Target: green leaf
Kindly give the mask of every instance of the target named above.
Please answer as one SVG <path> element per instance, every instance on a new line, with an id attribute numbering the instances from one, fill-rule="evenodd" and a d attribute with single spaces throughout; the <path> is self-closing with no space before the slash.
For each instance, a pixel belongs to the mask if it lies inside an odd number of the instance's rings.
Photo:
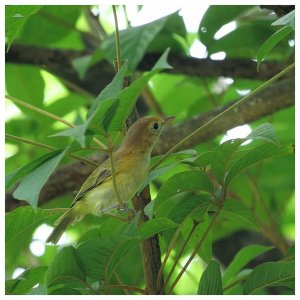
<path id="1" fill-rule="evenodd" d="M 128 252 L 138 245 L 139 239 L 113 234 L 112 235 L 99 237 L 89 240 L 80 244 L 77 249 L 77 253 L 84 268 L 87 276 L 98 280 L 109 279 L 113 271 L 116 267 L 125 257 Z"/>
<path id="2" fill-rule="evenodd" d="M 147 239 L 154 235 L 159 233 L 165 230 L 167 230 L 178 226 L 177 224 L 170 220 L 166 218 L 156 218 L 151 220 L 150 220 L 140 225 L 139 229 L 141 236 L 143 239 Z"/>
<path id="3" fill-rule="evenodd" d="M 203 218 L 203 222 L 197 226 L 193 234 L 190 239 L 189 238 L 188 244 L 192 251 L 193 251 L 203 236 L 208 227 L 211 220 L 207 213 L 206 213 Z M 210 230 L 206 236 L 198 252 L 199 257 L 201 257 L 205 262 L 209 262 L 211 260 L 212 256 L 212 231 Z M 181 232 L 185 240 L 188 237 L 194 225 L 194 220 L 193 222 L 192 218 L 187 218 L 185 222 L 183 224 L 181 228 Z"/>
<path id="4" fill-rule="evenodd" d="M 127 71 L 126 63 L 121 69 L 120 72 L 116 75 L 114 79 L 100 94 L 94 102 L 88 114 L 88 118 L 85 123 L 73 128 L 63 131 L 51 136 L 73 136 L 78 141 L 81 146 L 85 146 L 86 142 L 86 135 L 97 134 L 105 135 L 111 131 L 119 131 L 123 129 L 124 122 L 132 110 L 139 94 L 150 79 L 150 78 L 163 69 L 170 67 L 166 60 L 169 50 L 167 49 L 150 72 L 133 82 L 130 86 L 121 91 L 120 90 L 122 86 L 122 81 Z"/>
<path id="5" fill-rule="evenodd" d="M 5 76 L 6 80 L 5 83 L 7 91 L 9 95 L 19 99 L 32 105 L 42 108 L 44 107 L 43 101 L 44 99 L 45 82 L 41 74 L 41 69 L 35 66 L 8 63 L 5 68 Z M 15 105 L 23 112 L 38 122 L 38 118 L 42 118 L 37 113 L 21 105 L 17 104 Z M 18 86 L 18 88 L 15 87 Z"/>
<path id="6" fill-rule="evenodd" d="M 28 202 L 32 206 L 35 208 L 37 207 L 38 199 L 41 190 L 43 186 L 54 171 L 66 153 L 68 148 L 62 152 L 53 157 L 48 159 L 47 161 L 33 169 L 29 174 L 24 177 L 13 194 L 14 197 L 19 200 L 24 200 Z"/>
<path id="7" fill-rule="evenodd" d="M 176 174 L 170 178 L 162 185 L 156 198 L 154 207 L 155 209 L 160 205 L 167 199 L 172 196 L 179 193 L 188 192 L 197 192 L 202 191 L 212 193 L 213 191 L 213 185 L 207 175 L 199 171 L 189 171 Z"/>
<path id="8" fill-rule="evenodd" d="M 284 26 L 284 27 L 280 29 L 277 31 L 267 39 L 259 49 L 257 53 L 257 70 L 258 70 L 260 65 L 269 52 L 274 48 L 274 46 L 280 42 L 286 36 L 291 32 L 293 31 L 293 28 L 289 26 Z"/>
<path id="9" fill-rule="evenodd" d="M 269 158 L 280 155 L 285 155 L 290 153 L 290 148 L 283 145 L 281 146 L 271 143 L 265 143 L 247 151 L 241 158 L 234 162 L 234 163 L 229 170 L 226 176 L 225 181 L 225 186 L 228 186 L 229 184 L 235 176 L 243 171 L 247 168 L 254 164 Z"/>
<path id="10" fill-rule="evenodd" d="M 140 78 L 133 82 L 130 86 L 126 88 L 119 94 L 117 98 L 108 99 L 102 102 L 97 108 L 87 121 L 87 128 L 95 132 L 105 135 L 107 131 L 117 131 L 122 130 L 126 119 L 131 112 L 136 102 L 138 96 L 142 90 L 151 78 L 153 76 L 159 72 L 163 69 L 170 68 L 170 66 L 167 62 L 167 57 L 170 49 L 167 49 L 160 58 L 154 66 L 151 71 L 144 75 Z M 109 110 L 116 103 L 114 102 L 119 101 L 118 109 L 116 110 L 114 115 L 110 115 L 111 119 L 107 119 L 106 123 L 106 131 L 103 127 L 102 121 Z"/>
<path id="11" fill-rule="evenodd" d="M 155 37 L 161 30 L 168 19 L 168 16 L 149 23 L 141 26 L 135 27 L 131 27 L 127 29 L 120 32 L 120 47 L 122 50 L 122 60 L 128 60 L 129 70 L 134 71 L 143 57 L 146 52 L 149 45 Z M 115 33 L 103 40 L 102 47 L 103 51 L 104 50 L 106 57 L 109 62 L 112 62 L 116 56 L 115 41 Z"/>
<path id="12" fill-rule="evenodd" d="M 225 52 L 227 57 L 232 58 L 252 58 L 256 56 L 258 48 L 263 44 L 265 40 L 275 32 L 274 28 L 270 27 L 269 21 L 264 22 L 259 22 L 242 24 L 233 31 L 219 39 L 214 41 L 213 44 L 208 47 L 208 54 L 211 55 L 211 54 L 223 51 Z"/>
<path id="13" fill-rule="evenodd" d="M 208 265 L 206 269 L 202 274 L 198 289 L 198 295 L 223 295 L 222 282 L 221 273 L 219 263 L 213 260 L 211 260 Z"/>
<path id="14" fill-rule="evenodd" d="M 76 29 L 76 23 L 82 12 L 82 6 L 70 5 L 45 5 L 39 10 L 38 14 L 33 15 L 25 24 L 18 38 L 18 42 L 21 44 L 32 45 L 50 48 L 59 48 L 79 50 L 84 49 L 83 39 L 85 34 Z"/>
<path id="15" fill-rule="evenodd" d="M 268 262 L 260 265 L 254 268 L 247 279 L 244 286 L 244 294 L 253 294 L 259 292 L 263 288 L 271 286 L 285 286 L 291 288 L 295 286 L 295 261 L 288 261 L 286 262 Z"/>
<path id="16" fill-rule="evenodd" d="M 224 6 L 220 5 L 211 5 L 207 10 L 204 15 L 201 21 L 199 28 L 199 36 L 202 43 L 208 46 L 215 41 L 214 38 L 215 33 L 224 25 L 234 20 L 238 19 L 239 16 L 246 12 L 254 6 L 246 5 L 228 5 Z"/>
<path id="17" fill-rule="evenodd" d="M 82 295 L 78 289 L 76 289 L 68 287 L 61 287 L 63 288 L 59 288 L 54 290 L 49 293 L 49 295 Z"/>
<path id="18" fill-rule="evenodd" d="M 10 187 L 17 181 L 25 175 L 32 171 L 34 169 L 41 165 L 48 160 L 62 152 L 61 150 L 57 150 L 46 154 L 34 160 L 28 164 L 6 175 L 5 180 L 5 187 L 8 188 Z"/>
<path id="19" fill-rule="evenodd" d="M 274 248 L 274 247 L 258 245 L 251 245 L 243 248 L 236 254 L 234 258 L 226 269 L 223 275 L 223 286 L 224 286 L 231 282 L 240 271 L 252 260 L 258 256 Z"/>
<path id="20" fill-rule="evenodd" d="M 180 202 L 176 201 L 172 198 L 168 199 L 164 205 L 169 208 L 167 211 L 166 217 L 174 221 L 175 223 L 180 224 L 188 217 L 198 222 L 202 222 L 208 209 L 210 202 L 209 196 L 205 195 L 186 195 L 185 197 L 179 198 Z"/>
<path id="21" fill-rule="evenodd" d="M 5 8 L 5 35 L 7 39 L 7 51 L 8 51 L 11 45 L 14 40 L 18 35 L 21 29 L 24 25 L 25 23 L 32 15 L 37 13 L 42 7 L 41 5 L 6 5 Z"/>
<path id="22" fill-rule="evenodd" d="M 72 246 L 68 246 L 61 249 L 55 257 L 52 263 L 46 273 L 46 277 L 45 277 L 48 288 L 57 284 L 68 283 L 73 283 L 71 282 L 79 283 L 85 280 L 85 275 L 84 271 L 80 265 L 75 250 Z"/>
<path id="23" fill-rule="evenodd" d="M 125 76 L 128 71 L 128 65 L 126 61 L 122 66 L 118 73 L 116 74 L 111 83 L 106 86 L 92 103 L 87 115 L 87 119 L 89 119 L 92 115 L 98 108 L 101 104 L 101 102 L 108 99 L 112 99 L 118 97 L 118 96 L 121 92 L 123 88 L 123 81 Z"/>
<path id="24" fill-rule="evenodd" d="M 14 261 L 18 254 L 21 248 L 25 246 L 31 241 L 32 235 L 34 231 L 40 224 L 54 220 L 61 214 L 59 213 L 55 213 L 44 210 L 38 208 L 36 211 L 30 206 L 23 206 L 25 207 L 20 207 L 10 212 L 5 215 L 5 243 L 6 261 Z"/>
<path id="25" fill-rule="evenodd" d="M 43 283 L 44 279 L 44 275 L 48 267 L 46 266 L 40 266 L 33 268 L 29 268 L 27 269 L 16 278 L 14 279 L 6 280 L 5 285 L 5 294 L 22 295 L 23 293 L 23 295 L 29 292 L 35 285 L 39 283 Z"/>
<path id="26" fill-rule="evenodd" d="M 223 181 L 235 153 L 238 149 L 241 144 L 246 141 L 251 139 L 254 140 L 260 140 L 266 142 L 270 142 L 275 144 L 279 144 L 278 143 L 274 130 L 271 124 L 265 123 L 255 128 L 246 138 L 240 139 L 230 140 L 223 143 L 216 148 L 213 154 L 211 165 L 212 170 L 214 174 L 218 180 L 220 184 L 224 183 Z"/>
<path id="27" fill-rule="evenodd" d="M 295 29 L 295 9 L 284 16 L 272 23 L 273 26 L 280 25 L 285 25 L 291 27 L 294 31 Z"/>
<path id="28" fill-rule="evenodd" d="M 220 215 L 225 217 L 229 219 L 231 221 L 237 223 L 250 230 L 258 230 L 254 215 L 252 211 L 241 202 L 236 200 L 230 199 L 226 199 L 224 203 L 224 205 L 221 211 Z"/>

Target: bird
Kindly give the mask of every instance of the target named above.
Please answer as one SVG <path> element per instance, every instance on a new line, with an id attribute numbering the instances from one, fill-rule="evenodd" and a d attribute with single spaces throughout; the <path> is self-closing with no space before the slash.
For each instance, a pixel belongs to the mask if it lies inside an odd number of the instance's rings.
<path id="1" fill-rule="evenodd" d="M 159 138 L 162 131 L 166 124 L 172 121 L 174 117 L 145 116 L 139 119 L 129 128 L 119 149 L 113 153 L 114 169 L 116 188 L 119 195 L 119 199 L 114 188 L 112 174 L 111 162 L 109 158 L 96 168 L 85 181 L 76 195 L 69 209 L 61 216 L 56 220 L 54 229 L 47 239 L 47 243 L 57 244 L 60 238 L 69 225 L 79 222 L 85 215 L 90 214 L 98 216 L 110 210 L 117 209 L 120 205 L 119 200 L 124 203 L 133 198 L 135 194 L 139 191 L 144 181 L 147 177 L 149 171 L 151 155 L 153 149 Z"/>

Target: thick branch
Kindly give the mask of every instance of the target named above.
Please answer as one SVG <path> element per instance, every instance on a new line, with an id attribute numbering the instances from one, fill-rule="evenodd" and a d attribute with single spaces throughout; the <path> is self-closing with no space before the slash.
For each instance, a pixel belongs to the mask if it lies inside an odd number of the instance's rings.
<path id="1" fill-rule="evenodd" d="M 100 62 L 88 69 L 86 73 L 85 78 L 81 80 L 72 65 L 72 61 L 89 53 L 85 51 L 62 50 L 22 45 L 12 45 L 9 51 L 6 55 L 6 63 L 30 64 L 42 66 L 61 77 L 83 88 L 96 96 L 112 79 L 115 73 L 112 65 L 105 61 Z M 168 61 L 174 68 L 167 71 L 170 73 L 181 74 L 198 77 L 215 77 L 222 76 L 227 77 L 252 78 L 264 80 L 269 78 L 283 69 L 285 64 L 277 62 L 265 62 L 261 65 L 259 73 L 257 70 L 257 63 L 251 60 L 241 59 L 229 59 L 217 61 L 206 59 L 193 58 L 170 53 Z M 155 54 L 146 54 L 138 67 L 138 71 L 147 71 L 151 69 L 162 53 Z"/>
<path id="2" fill-rule="evenodd" d="M 190 148 L 202 142 L 207 141 L 228 130 L 236 126 L 252 122 L 280 110 L 294 105 L 295 93 L 295 86 L 294 78 L 287 78 L 278 82 L 272 86 L 257 94 L 251 98 L 228 116 L 223 118 L 215 123 L 209 130 L 195 137 L 184 145 L 182 149 Z M 62 195 L 73 192 L 82 184 L 84 180 L 91 172 L 91 168 L 78 162 L 70 165 L 63 166 L 51 176 L 41 193 L 39 201 L 40 204 Z M 206 113 L 199 114 L 192 118 L 175 126 L 166 129 L 155 149 L 154 155 L 163 154 L 194 130 L 198 128 L 207 121 L 227 108 L 231 103 L 224 106 L 220 106 Z M 10 211 L 20 205 L 24 205 L 24 202 L 14 200 L 11 193 L 6 193 L 6 211 Z M 101 162 L 101 158 L 96 161 Z"/>

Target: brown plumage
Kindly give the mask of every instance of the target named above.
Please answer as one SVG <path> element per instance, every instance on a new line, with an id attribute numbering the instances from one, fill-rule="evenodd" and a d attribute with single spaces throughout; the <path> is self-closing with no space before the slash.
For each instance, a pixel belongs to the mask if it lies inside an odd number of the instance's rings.
<path id="1" fill-rule="evenodd" d="M 169 121 L 173 119 L 173 117 L 164 118 L 151 116 L 149 117 L 144 117 L 135 122 L 129 129 L 120 148 L 114 154 L 115 176 L 118 192 L 122 201 L 126 202 L 132 198 L 138 191 L 148 174 L 151 154 L 152 150 L 158 139 L 165 124 Z M 85 181 L 74 199 L 70 209 L 57 220 L 55 228 L 48 238 L 47 242 L 57 243 L 63 233 L 70 223 L 74 223 L 80 220 L 87 214 L 99 215 L 105 212 L 118 207 L 118 203 L 112 183 L 112 175 L 110 161 L 109 158 L 99 166 L 94 171 Z"/>

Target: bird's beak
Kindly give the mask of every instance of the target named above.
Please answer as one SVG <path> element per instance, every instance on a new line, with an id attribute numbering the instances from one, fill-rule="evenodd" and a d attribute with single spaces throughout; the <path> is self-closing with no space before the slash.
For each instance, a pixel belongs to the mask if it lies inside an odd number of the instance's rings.
<path id="1" fill-rule="evenodd" d="M 165 123 L 168 123 L 173 122 L 171 121 L 175 119 L 175 116 L 168 116 L 163 118 Z"/>

